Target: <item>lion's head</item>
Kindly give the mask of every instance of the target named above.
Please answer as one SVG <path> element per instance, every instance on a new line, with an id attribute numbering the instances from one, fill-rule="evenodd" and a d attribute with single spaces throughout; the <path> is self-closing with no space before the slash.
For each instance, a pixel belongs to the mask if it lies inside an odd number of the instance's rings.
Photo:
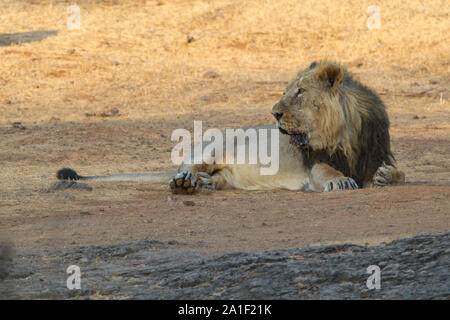
<path id="1" fill-rule="evenodd" d="M 281 133 L 290 135 L 293 143 L 296 143 L 300 147 L 304 147 L 308 146 L 315 150 L 326 149 L 334 149 L 341 142 L 345 139 L 345 132 L 346 128 L 344 115 L 339 104 L 339 87 L 344 76 L 344 72 L 338 65 L 325 62 L 312 63 L 310 67 L 299 72 L 295 79 L 289 82 L 281 99 L 273 108 L 272 112 L 277 121 Z"/>
<path id="2" fill-rule="evenodd" d="M 342 67 L 337 64 L 326 61 L 312 62 L 308 68 L 300 70 L 296 77 L 287 84 L 285 91 L 279 102 L 274 105 L 272 112 L 277 121 L 280 132 L 290 136 L 291 144 L 310 153 L 315 153 L 323 158 L 329 158 L 333 161 L 343 163 L 335 166 L 349 174 L 361 169 L 365 170 L 367 166 L 373 167 L 384 161 L 390 162 L 389 132 L 388 134 L 389 121 L 383 104 L 377 95 L 369 89 L 351 78 L 350 74 Z"/>

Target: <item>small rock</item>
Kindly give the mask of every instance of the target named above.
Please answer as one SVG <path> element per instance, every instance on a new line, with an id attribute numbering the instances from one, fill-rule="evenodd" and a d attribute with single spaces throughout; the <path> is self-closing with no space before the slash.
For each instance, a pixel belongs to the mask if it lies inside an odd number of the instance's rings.
<path id="1" fill-rule="evenodd" d="M 167 199 L 169 201 L 173 201 L 177 200 L 177 197 L 175 196 L 168 196 Z"/>
<path id="2" fill-rule="evenodd" d="M 187 206 L 195 206 L 195 202 L 191 200 L 183 200 L 183 204 Z"/>
<path id="3" fill-rule="evenodd" d="M 22 123 L 20 122 L 13 122 L 12 125 L 12 127 L 23 130 L 27 129 L 22 125 Z"/>
<path id="4" fill-rule="evenodd" d="M 119 109 L 117 108 L 113 108 L 109 110 L 109 111 L 101 113 L 100 116 L 103 117 L 111 117 L 120 116 L 119 111 Z"/>
<path id="5" fill-rule="evenodd" d="M 213 71 L 210 71 L 206 72 L 203 76 L 204 78 L 211 79 L 220 77 L 220 74 L 217 73 Z"/>
<path id="6" fill-rule="evenodd" d="M 209 96 L 204 96 L 200 97 L 201 102 L 202 101 L 209 102 L 211 101 L 211 97 Z"/>
<path id="7" fill-rule="evenodd" d="M 188 35 L 187 38 L 187 43 L 191 43 L 196 40 L 195 39 L 193 36 Z"/>
<path id="8" fill-rule="evenodd" d="M 75 200 L 75 196 L 74 196 L 71 194 L 67 194 L 63 197 L 70 200 Z"/>
<path id="9" fill-rule="evenodd" d="M 86 258 L 82 258 L 81 257 L 80 262 L 87 263 L 88 261 L 88 259 Z"/>
<path id="10" fill-rule="evenodd" d="M 81 211 L 80 214 L 83 215 L 90 215 L 92 214 L 88 211 Z"/>

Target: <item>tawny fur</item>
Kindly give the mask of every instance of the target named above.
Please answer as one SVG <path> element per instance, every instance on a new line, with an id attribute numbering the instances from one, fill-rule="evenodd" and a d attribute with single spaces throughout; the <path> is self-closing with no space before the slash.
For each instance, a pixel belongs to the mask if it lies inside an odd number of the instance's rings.
<path id="1" fill-rule="evenodd" d="M 338 64 L 326 61 L 313 62 L 309 67 L 299 71 L 296 77 L 287 84 L 285 91 L 279 102 L 273 106 L 272 113 L 277 121 L 276 125 L 255 127 L 256 130 L 279 129 L 279 169 L 276 175 L 266 176 L 260 174 L 261 164 L 206 164 L 191 164 L 187 161 L 181 165 L 176 173 L 146 174 L 131 174 L 107 176 L 81 176 L 71 169 L 64 169 L 58 172 L 58 179 L 112 180 L 143 180 L 151 182 L 160 182 L 169 180 L 169 186 L 172 192 L 189 194 L 202 190 L 208 190 L 234 188 L 247 190 L 278 189 L 325 191 L 356 189 L 360 187 L 381 186 L 403 183 L 405 178 L 403 173 L 395 168 L 393 156 L 390 149 L 389 120 L 383 103 L 376 93 L 353 79 L 349 73 Z M 247 140 L 243 139 L 246 152 L 250 149 Z M 270 149 L 270 137 L 266 143 Z"/>

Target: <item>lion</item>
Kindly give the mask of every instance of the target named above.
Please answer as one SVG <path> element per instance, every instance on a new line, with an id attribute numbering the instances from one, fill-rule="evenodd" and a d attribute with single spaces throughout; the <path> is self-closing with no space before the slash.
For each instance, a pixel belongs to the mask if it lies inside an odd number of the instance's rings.
<path id="1" fill-rule="evenodd" d="M 272 113 L 277 123 L 253 128 L 257 131 L 274 129 L 277 134 L 277 141 L 280 156 L 278 171 L 273 175 L 261 175 L 259 170 L 262 164 L 237 163 L 233 161 L 203 161 L 199 163 L 192 161 L 184 161 L 176 171 L 164 173 L 124 174 L 105 176 L 80 176 L 73 169 L 64 168 L 57 172 L 57 179 L 84 180 L 108 180 L 113 181 L 138 180 L 156 183 L 167 182 L 172 193 L 179 194 L 192 194 L 205 190 L 211 191 L 224 189 L 265 190 L 283 189 L 322 192 L 350 190 L 375 186 L 397 185 L 405 182 L 405 174 L 396 168 L 394 157 L 390 149 L 389 120 L 384 104 L 375 92 L 352 78 L 351 74 L 339 64 L 323 60 L 312 64 L 298 72 L 295 78 L 288 83 L 280 100 L 273 106 Z M 245 145 L 245 150 L 250 150 L 249 139 L 240 139 Z M 270 149 L 271 136 L 269 134 L 265 142 Z M 236 151 L 239 147 L 239 142 L 234 145 Z"/>

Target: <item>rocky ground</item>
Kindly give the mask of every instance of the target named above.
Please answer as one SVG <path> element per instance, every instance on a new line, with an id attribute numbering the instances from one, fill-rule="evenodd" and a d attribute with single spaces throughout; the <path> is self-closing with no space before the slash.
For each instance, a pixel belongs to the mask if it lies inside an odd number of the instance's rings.
<path id="1" fill-rule="evenodd" d="M 380 246 L 368 247 L 349 244 L 309 247 L 249 253 L 236 252 L 210 258 L 181 243 L 174 241 L 164 242 L 149 240 L 110 246 L 89 246 L 51 252 L 19 255 L 12 259 L 4 246 L 0 269 L 1 284 L 0 295 L 2 299 L 162 299 L 450 299 L 450 232 L 437 235 L 423 233 L 412 238 L 397 240 Z M 78 265 L 81 271 L 81 290 L 69 290 L 66 286 L 67 277 L 66 270 L 69 265 Z M 381 288 L 369 290 L 365 284 L 370 275 L 366 272 L 369 265 L 378 265 L 381 270 Z"/>

